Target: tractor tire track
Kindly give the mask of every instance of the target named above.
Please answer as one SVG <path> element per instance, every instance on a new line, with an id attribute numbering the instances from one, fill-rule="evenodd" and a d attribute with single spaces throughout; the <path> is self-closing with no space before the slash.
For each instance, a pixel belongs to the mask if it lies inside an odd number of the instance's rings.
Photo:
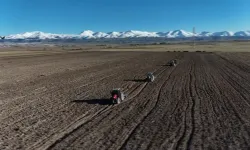
<path id="1" fill-rule="evenodd" d="M 160 87 L 158 92 L 157 95 L 157 99 L 155 103 L 151 109 L 142 119 L 131 131 L 125 139 L 124 143 L 123 143 L 119 149 L 123 149 L 127 143 L 128 141 L 128 140 L 135 131 L 139 126 L 146 118 L 149 114 L 150 115 L 157 105 L 158 102 L 160 98 L 161 91 L 163 90 L 162 87 L 164 87 L 165 84 L 167 84 L 167 82 L 169 79 L 174 70 L 175 69 L 172 69 L 168 77 Z M 163 72 L 158 75 L 160 75 L 164 72 L 163 70 Z"/>

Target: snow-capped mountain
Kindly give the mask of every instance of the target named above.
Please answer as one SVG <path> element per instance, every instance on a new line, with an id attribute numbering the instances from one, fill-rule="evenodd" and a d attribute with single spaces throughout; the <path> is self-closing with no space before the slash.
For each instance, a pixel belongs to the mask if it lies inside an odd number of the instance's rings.
<path id="1" fill-rule="evenodd" d="M 48 39 L 69 39 L 79 37 L 79 35 L 75 35 L 63 34 L 58 34 L 46 33 L 38 31 L 33 31 L 35 32 L 26 32 L 22 34 L 18 34 L 12 35 L 7 36 L 6 39 L 43 39 L 41 40 Z"/>
<path id="2" fill-rule="evenodd" d="M 96 33 L 90 30 L 85 30 L 87 31 L 84 31 L 81 33 L 80 34 L 81 37 L 86 38 L 94 38 L 93 34 Z"/>
<path id="3" fill-rule="evenodd" d="M 159 32 L 157 33 L 158 37 L 162 37 L 175 38 L 179 38 L 177 37 L 181 38 L 185 37 L 189 37 L 193 36 L 193 33 L 182 30 L 173 30 L 175 31 L 163 32 Z"/>
<path id="4" fill-rule="evenodd" d="M 102 32 L 95 32 L 97 33 L 93 33 L 92 36 L 98 38 L 103 38 L 107 36 L 109 34 Z"/>
<path id="5" fill-rule="evenodd" d="M 141 37 L 158 37 L 158 34 L 157 36 L 156 32 L 137 31 L 133 30 L 122 32 L 110 32 L 106 33 L 100 32 L 95 32 L 88 30 L 87 31 L 83 31 L 80 35 L 81 37 L 86 38 L 124 38 Z"/>
<path id="6" fill-rule="evenodd" d="M 198 34 L 200 35 L 197 36 L 204 37 L 208 37 L 213 35 L 213 33 L 211 32 L 204 31 Z"/>
<path id="7" fill-rule="evenodd" d="M 214 36 L 232 36 L 235 34 L 233 32 L 227 31 L 224 31 L 220 32 L 215 32 L 211 35 Z"/>
<path id="8" fill-rule="evenodd" d="M 199 37 L 229 37 L 233 36 L 242 37 L 250 37 L 250 31 L 239 31 L 234 33 L 229 31 L 215 32 L 201 32 L 194 35 L 192 32 L 190 32 L 182 30 L 177 30 L 165 32 L 155 32 L 139 31 L 133 30 L 122 32 L 106 32 L 108 33 L 100 32 L 95 32 L 90 30 L 86 30 L 76 35 L 64 34 L 60 34 L 46 33 L 38 31 L 30 32 L 25 32 L 25 33 L 6 36 L 6 39 L 38 39 L 42 40 L 49 39 L 87 39 L 108 38 L 129 38 L 150 37 L 154 37 L 175 38 L 183 38 L 196 36 Z"/>
<path id="9" fill-rule="evenodd" d="M 124 38 L 135 37 L 160 37 L 155 33 L 157 32 L 151 32 L 141 31 L 129 30 L 131 31 L 122 32 L 120 36 L 120 38 Z"/>
<path id="10" fill-rule="evenodd" d="M 250 31 L 237 31 L 239 32 L 235 32 L 234 35 L 235 36 L 250 36 Z"/>
<path id="11" fill-rule="evenodd" d="M 118 38 L 122 35 L 121 34 L 120 32 L 108 32 L 106 37 L 105 35 L 105 38 Z"/>

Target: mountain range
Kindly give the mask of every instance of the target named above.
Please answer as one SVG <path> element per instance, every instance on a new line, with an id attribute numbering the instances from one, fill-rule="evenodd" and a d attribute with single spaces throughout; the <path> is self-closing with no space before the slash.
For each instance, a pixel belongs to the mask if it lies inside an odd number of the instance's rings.
<path id="1" fill-rule="evenodd" d="M 198 37 L 250 37 L 250 31 L 244 31 L 232 32 L 228 31 L 214 32 L 206 32 L 206 31 L 194 34 L 191 32 L 186 31 L 182 30 L 177 30 L 165 32 L 157 32 L 137 31 L 133 30 L 122 32 L 106 32 L 108 33 L 102 32 L 96 32 L 89 30 L 85 30 L 87 31 L 84 31 L 79 34 L 60 34 L 46 33 L 39 31 L 28 32 L 6 36 L 6 39 L 12 39 L 16 40 L 17 39 L 37 39 L 41 40 L 52 39 L 88 39 L 109 38 L 131 38 L 150 37 L 154 37 L 175 38 L 186 38 L 195 36 Z"/>

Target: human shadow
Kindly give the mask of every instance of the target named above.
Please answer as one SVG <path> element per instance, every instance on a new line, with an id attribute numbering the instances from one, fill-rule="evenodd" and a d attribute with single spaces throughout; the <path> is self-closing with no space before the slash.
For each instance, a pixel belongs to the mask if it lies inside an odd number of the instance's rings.
<path id="1" fill-rule="evenodd" d="M 113 104 L 111 100 L 112 99 L 89 99 L 87 100 L 74 100 L 71 102 L 76 103 L 83 103 L 92 104 L 107 105 L 112 105 Z"/>

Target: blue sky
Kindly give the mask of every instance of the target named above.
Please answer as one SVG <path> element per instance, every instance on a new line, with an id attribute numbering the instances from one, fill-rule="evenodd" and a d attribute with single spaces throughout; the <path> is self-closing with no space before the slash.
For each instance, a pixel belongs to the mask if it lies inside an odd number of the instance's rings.
<path id="1" fill-rule="evenodd" d="M 166 31 L 178 29 L 183 29 L 191 32 L 194 25 L 198 31 L 217 31 L 228 30 L 232 31 L 243 30 L 250 30 L 250 0 L 0 0 L 0 35 L 4 35 L 20 33 L 28 31 L 39 31 L 57 33 L 77 34 L 84 30 L 103 31 L 103 32 L 116 31 L 138 30 L 153 31 Z"/>

